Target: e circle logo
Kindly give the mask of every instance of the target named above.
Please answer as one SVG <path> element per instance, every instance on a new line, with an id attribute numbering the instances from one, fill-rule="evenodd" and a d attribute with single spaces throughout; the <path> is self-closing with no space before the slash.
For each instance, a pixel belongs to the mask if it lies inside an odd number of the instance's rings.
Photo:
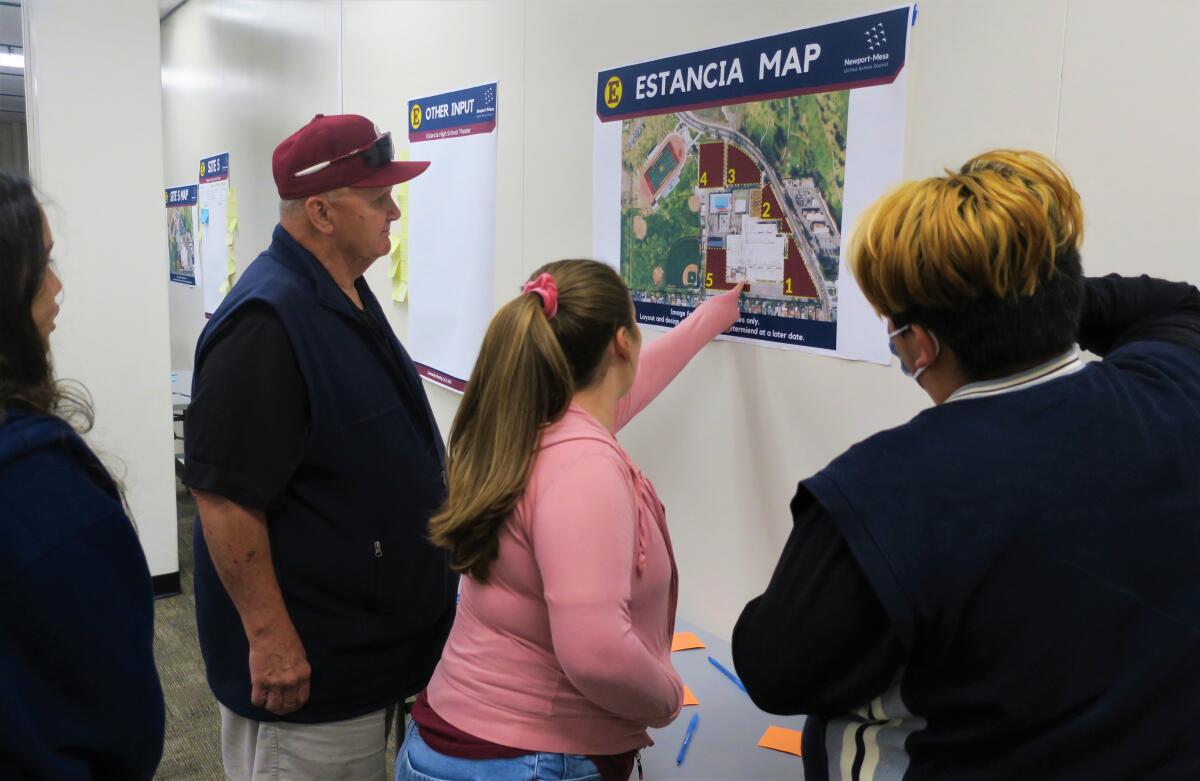
<path id="1" fill-rule="evenodd" d="M 419 104 L 414 104 L 410 112 L 410 123 L 413 130 L 417 129 L 420 127 L 422 119 L 422 111 Z"/>
<path id="2" fill-rule="evenodd" d="M 620 104 L 623 94 L 622 84 L 621 79 L 617 76 L 613 76 L 606 82 L 604 93 L 604 101 L 606 106 L 611 109 L 615 108 Z"/>

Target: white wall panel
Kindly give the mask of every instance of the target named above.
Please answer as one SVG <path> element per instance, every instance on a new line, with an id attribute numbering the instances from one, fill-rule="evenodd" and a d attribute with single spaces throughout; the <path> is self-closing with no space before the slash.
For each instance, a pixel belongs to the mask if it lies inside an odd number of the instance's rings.
<path id="1" fill-rule="evenodd" d="M 169 378 L 168 308 L 162 181 L 162 137 L 157 6 L 150 0 L 111 4 L 82 4 L 65 0 L 27 0 L 26 42 L 31 168 L 55 235 L 54 255 L 66 294 L 51 345 L 58 377 L 81 380 L 94 397 L 96 425 L 88 440 L 123 484 L 153 576 L 178 572 Z"/>
<path id="2" fill-rule="evenodd" d="M 230 152 L 230 184 L 237 190 L 239 204 L 238 231 L 235 242 L 237 265 L 241 271 L 268 245 L 278 214 L 278 198 L 271 172 L 271 155 L 276 145 L 318 113 L 338 113 L 338 4 L 335 0 L 189 0 L 162 24 L 162 106 L 164 187 L 196 182 L 200 158 L 223 152 Z M 171 368 L 191 370 L 196 342 L 205 322 L 201 288 L 170 283 Z M 166 260 L 161 263 L 165 279 Z"/>
<path id="3" fill-rule="evenodd" d="M 1100 3 L 1070 0 L 1062 85 L 1062 108 L 1056 153 L 1083 196 L 1086 222 L 1084 252 L 1085 268 L 1091 273 L 1121 272 L 1200 281 L 1200 244 L 1193 233 L 1200 222 L 1200 198 L 1195 190 L 1200 179 L 1200 145 L 1196 142 L 1200 120 L 1200 55 L 1195 36 L 1200 27 L 1200 4 L 1190 0 L 1159 0 L 1137 3 Z"/>

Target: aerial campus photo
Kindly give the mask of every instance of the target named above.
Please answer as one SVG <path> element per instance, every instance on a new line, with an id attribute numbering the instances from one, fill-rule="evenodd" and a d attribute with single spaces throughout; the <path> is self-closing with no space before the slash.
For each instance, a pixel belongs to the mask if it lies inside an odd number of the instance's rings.
<path id="1" fill-rule="evenodd" d="M 194 278 L 196 257 L 193 242 L 194 227 L 192 207 L 167 209 L 169 268 L 171 274 Z"/>
<path id="2" fill-rule="evenodd" d="M 637 301 L 696 307 L 708 295 L 747 282 L 743 312 L 830 322 L 837 318 L 837 292 L 849 93 L 843 91 L 726 106 L 624 120 L 622 124 L 621 272 Z"/>

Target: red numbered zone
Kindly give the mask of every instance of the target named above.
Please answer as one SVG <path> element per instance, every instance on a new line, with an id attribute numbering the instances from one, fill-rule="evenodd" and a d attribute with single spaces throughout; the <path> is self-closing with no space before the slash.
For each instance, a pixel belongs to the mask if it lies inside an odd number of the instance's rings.
<path id="1" fill-rule="evenodd" d="M 727 167 L 725 183 L 729 185 L 735 185 L 760 184 L 762 179 L 762 174 L 759 168 L 747 154 L 735 145 L 729 144 L 727 150 Z M 733 180 L 729 179 L 729 170 L 733 171 Z"/>
<path id="2" fill-rule="evenodd" d="M 767 184 L 762 191 L 762 205 L 759 217 L 766 220 L 780 220 L 779 231 L 782 233 L 790 233 L 790 229 L 786 220 L 779 202 L 774 193 L 771 185 Z"/>
<path id="3" fill-rule="evenodd" d="M 792 280 L 791 295 L 795 297 L 806 298 L 818 298 L 818 293 L 793 237 L 789 235 L 787 251 L 784 263 L 784 277 Z M 722 257 L 722 268 L 724 268 L 724 257 Z"/>
<path id="4" fill-rule="evenodd" d="M 722 141 L 712 143 L 703 143 L 699 145 L 699 151 L 698 186 L 712 188 L 723 187 L 725 183 L 724 152 L 725 145 Z"/>
<path id="5" fill-rule="evenodd" d="M 727 290 L 732 288 L 735 284 L 726 282 L 726 248 L 708 248 L 706 252 L 705 263 L 706 276 L 704 281 L 706 288 L 718 290 Z M 712 283 L 709 285 L 709 276 L 711 274 Z"/>
<path id="6" fill-rule="evenodd" d="M 727 270 L 726 259 L 726 248 L 707 248 L 705 258 L 705 271 L 704 288 L 714 290 L 730 290 L 737 284 L 726 281 Z M 746 284 L 743 293 L 750 294 L 750 286 Z M 708 284 L 708 274 L 712 275 L 712 285 Z"/>

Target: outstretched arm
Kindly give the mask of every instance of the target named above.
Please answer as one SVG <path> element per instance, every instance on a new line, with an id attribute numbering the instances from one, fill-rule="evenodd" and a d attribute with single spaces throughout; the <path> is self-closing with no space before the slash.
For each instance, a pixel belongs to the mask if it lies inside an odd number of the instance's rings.
<path id="1" fill-rule="evenodd" d="M 636 377 L 632 389 L 618 404 L 615 429 L 619 430 L 651 402 L 670 383 L 705 344 L 731 327 L 739 317 L 738 302 L 745 283 L 739 283 L 736 287 L 725 293 L 710 298 L 668 333 L 646 345 L 642 353 Z"/>

